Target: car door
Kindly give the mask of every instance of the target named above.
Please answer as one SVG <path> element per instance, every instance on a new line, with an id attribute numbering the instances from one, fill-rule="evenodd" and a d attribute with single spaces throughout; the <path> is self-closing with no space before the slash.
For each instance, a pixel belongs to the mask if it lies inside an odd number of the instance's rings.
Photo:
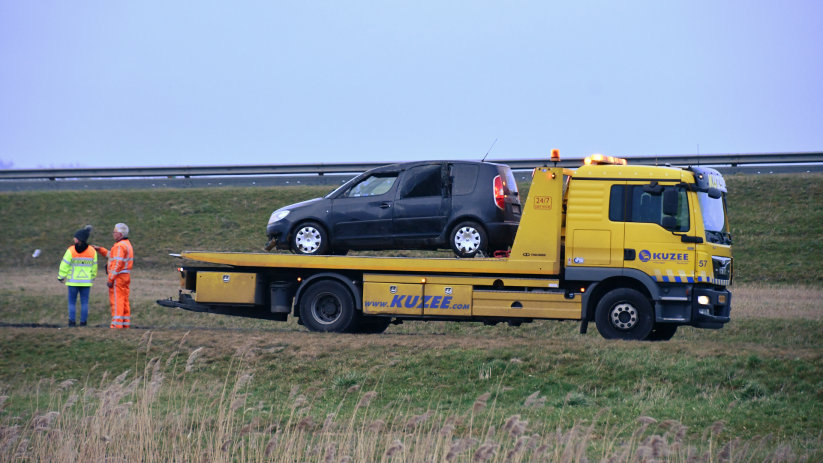
<path id="1" fill-rule="evenodd" d="M 331 213 L 331 221 L 333 232 L 332 242 L 338 247 L 356 249 L 378 249 L 392 246 L 392 218 L 393 202 L 397 189 L 397 182 L 399 171 L 375 173 L 366 177 L 332 200 Z"/>
<path id="2" fill-rule="evenodd" d="M 431 242 L 442 234 L 450 211 L 451 198 L 448 192 L 448 174 L 446 165 L 442 163 L 433 163 L 410 167 L 403 173 L 393 211 L 393 232 L 396 245 L 418 245 Z"/>

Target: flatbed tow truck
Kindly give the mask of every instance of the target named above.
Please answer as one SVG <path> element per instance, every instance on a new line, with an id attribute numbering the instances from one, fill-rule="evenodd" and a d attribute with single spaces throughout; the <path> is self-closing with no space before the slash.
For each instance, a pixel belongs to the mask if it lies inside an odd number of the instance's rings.
<path id="1" fill-rule="evenodd" d="M 181 286 L 177 298 L 156 301 L 161 305 L 189 310 L 284 321 L 291 315 L 312 331 L 380 333 L 392 323 L 414 320 L 476 321 L 490 324 L 505 322 L 516 325 L 538 319 L 579 320 L 582 334 L 593 320 L 600 334 L 607 339 L 669 340 L 681 325 L 717 330 L 730 320 L 732 267 L 731 244 L 725 204 L 726 185 L 720 173 L 707 167 L 630 166 L 624 159 L 594 154 L 578 169 L 545 166 L 536 168 L 512 249 L 481 258 L 449 258 L 322 256 L 236 252 L 183 251 L 179 256 L 195 264 L 180 266 Z M 551 160 L 560 160 L 555 149 Z"/>

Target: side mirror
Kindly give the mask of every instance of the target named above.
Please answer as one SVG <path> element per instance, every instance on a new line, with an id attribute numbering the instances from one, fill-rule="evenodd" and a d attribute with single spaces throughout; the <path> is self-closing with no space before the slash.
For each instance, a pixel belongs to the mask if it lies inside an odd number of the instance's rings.
<path id="1" fill-rule="evenodd" d="M 677 214 L 678 210 L 678 193 L 675 189 L 671 188 L 666 188 L 663 192 L 663 214 L 667 216 L 673 216 Z"/>
<path id="2" fill-rule="evenodd" d="M 707 192 L 708 196 L 713 199 L 718 199 L 722 197 L 722 193 L 719 189 L 715 188 L 709 188 Z"/>
<path id="3" fill-rule="evenodd" d="M 669 230 L 673 230 L 677 228 L 677 223 L 675 217 L 673 217 L 669 215 L 663 217 L 661 221 L 661 225 L 664 229 Z"/>

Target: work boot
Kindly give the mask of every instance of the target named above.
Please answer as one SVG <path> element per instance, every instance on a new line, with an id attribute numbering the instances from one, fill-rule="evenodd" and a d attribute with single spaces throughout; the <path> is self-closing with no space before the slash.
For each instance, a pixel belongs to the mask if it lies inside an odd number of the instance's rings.
<path id="1" fill-rule="evenodd" d="M 81 321 L 79 325 L 82 326 L 86 326 L 87 324 L 87 322 L 85 321 Z"/>
<path id="2" fill-rule="evenodd" d="M 75 327 L 76 325 L 75 321 L 71 320 L 69 320 L 68 323 L 68 327 Z"/>

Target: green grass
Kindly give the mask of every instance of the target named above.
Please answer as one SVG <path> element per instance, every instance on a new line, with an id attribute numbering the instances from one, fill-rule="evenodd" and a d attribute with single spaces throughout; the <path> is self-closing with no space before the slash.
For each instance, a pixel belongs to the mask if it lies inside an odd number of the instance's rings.
<path id="1" fill-rule="evenodd" d="M 6 251 L 0 254 L 0 267 L 17 266 L 56 267 L 74 232 L 85 224 L 95 225 L 91 241 L 108 247 L 111 243 L 111 229 L 114 223 L 125 222 L 131 227 L 137 267 L 173 267 L 176 261 L 167 255 L 185 250 L 261 251 L 266 241 L 265 224 L 271 212 L 278 207 L 322 195 L 330 191 L 330 187 L 288 187 L 113 191 L 0 193 L 0 215 L 3 219 L 3 232 L 0 236 L 0 246 Z M 727 181 L 729 192 L 728 205 L 732 233 L 734 237 L 735 278 L 739 281 L 823 283 L 823 174 L 797 174 L 799 175 L 728 176 Z M 528 194 L 528 185 L 521 185 L 523 196 Z M 42 250 L 38 258 L 31 257 L 35 249 Z M 415 251 L 397 253 L 401 255 L 417 255 Z"/>
<path id="2" fill-rule="evenodd" d="M 669 461 L 687 461 L 691 455 L 721 461 L 723 444 L 742 449 L 735 461 L 791 461 L 793 456 L 823 460 L 823 349 L 820 345 L 823 218 L 822 175 L 729 176 L 728 180 L 736 275 L 732 321 L 720 331 L 682 328 L 669 343 L 608 342 L 593 329 L 580 336 L 577 323 L 545 321 L 516 327 L 470 323 L 413 322 L 391 327 L 384 336 L 314 334 L 295 324 L 189 312 L 156 306 L 155 299 L 176 294 L 175 260 L 166 254 L 188 249 L 256 251 L 265 243 L 264 224 L 273 208 L 326 193 L 323 187 L 0 194 L 2 222 L 0 264 L 0 434 L 0 460 L 99 461 L 118 453 L 157 462 L 171 458 L 246 461 L 270 460 L 271 428 L 283 433 L 274 453 L 283 461 L 324 461 L 333 443 L 338 456 L 355 455 L 354 461 L 423 461 L 437 451 L 440 456 L 462 442 L 470 446 L 456 461 L 484 461 L 483 446 L 492 441 L 500 445 L 488 461 L 504 461 L 519 439 L 503 429 L 512 416 L 528 422 L 526 433 L 539 443 L 511 461 L 540 461 L 543 443 L 554 460 L 561 460 L 567 442 L 576 442 L 570 461 L 599 460 L 606 456 L 632 460 L 660 436 L 670 443 Z M 97 227 L 91 241 L 109 246 L 111 225 L 122 220 L 130 225 L 137 256 L 132 297 L 134 330 L 110 331 L 106 287 L 94 285 L 89 328 L 65 329 L 65 288 L 54 280 L 58 263 L 75 230 L 89 222 Z M 38 431 L 37 423 L 53 411 L 59 412 L 51 432 Z M 328 415 L 333 413 L 340 429 L 328 435 L 321 428 Z M 130 439 L 114 442 L 106 429 L 123 428 Z M 425 427 L 409 430 L 409 421 L 431 413 Z M 404 444 L 403 458 L 388 455 L 394 441 Z M 367 411 L 358 405 L 368 391 L 377 392 Z M 369 431 L 377 420 L 385 423 L 384 431 Z M 676 443 L 675 431 L 685 429 L 685 440 Z M 453 423 L 453 435 L 442 431 Z M 61 439 L 47 438 L 58 431 Z"/>

